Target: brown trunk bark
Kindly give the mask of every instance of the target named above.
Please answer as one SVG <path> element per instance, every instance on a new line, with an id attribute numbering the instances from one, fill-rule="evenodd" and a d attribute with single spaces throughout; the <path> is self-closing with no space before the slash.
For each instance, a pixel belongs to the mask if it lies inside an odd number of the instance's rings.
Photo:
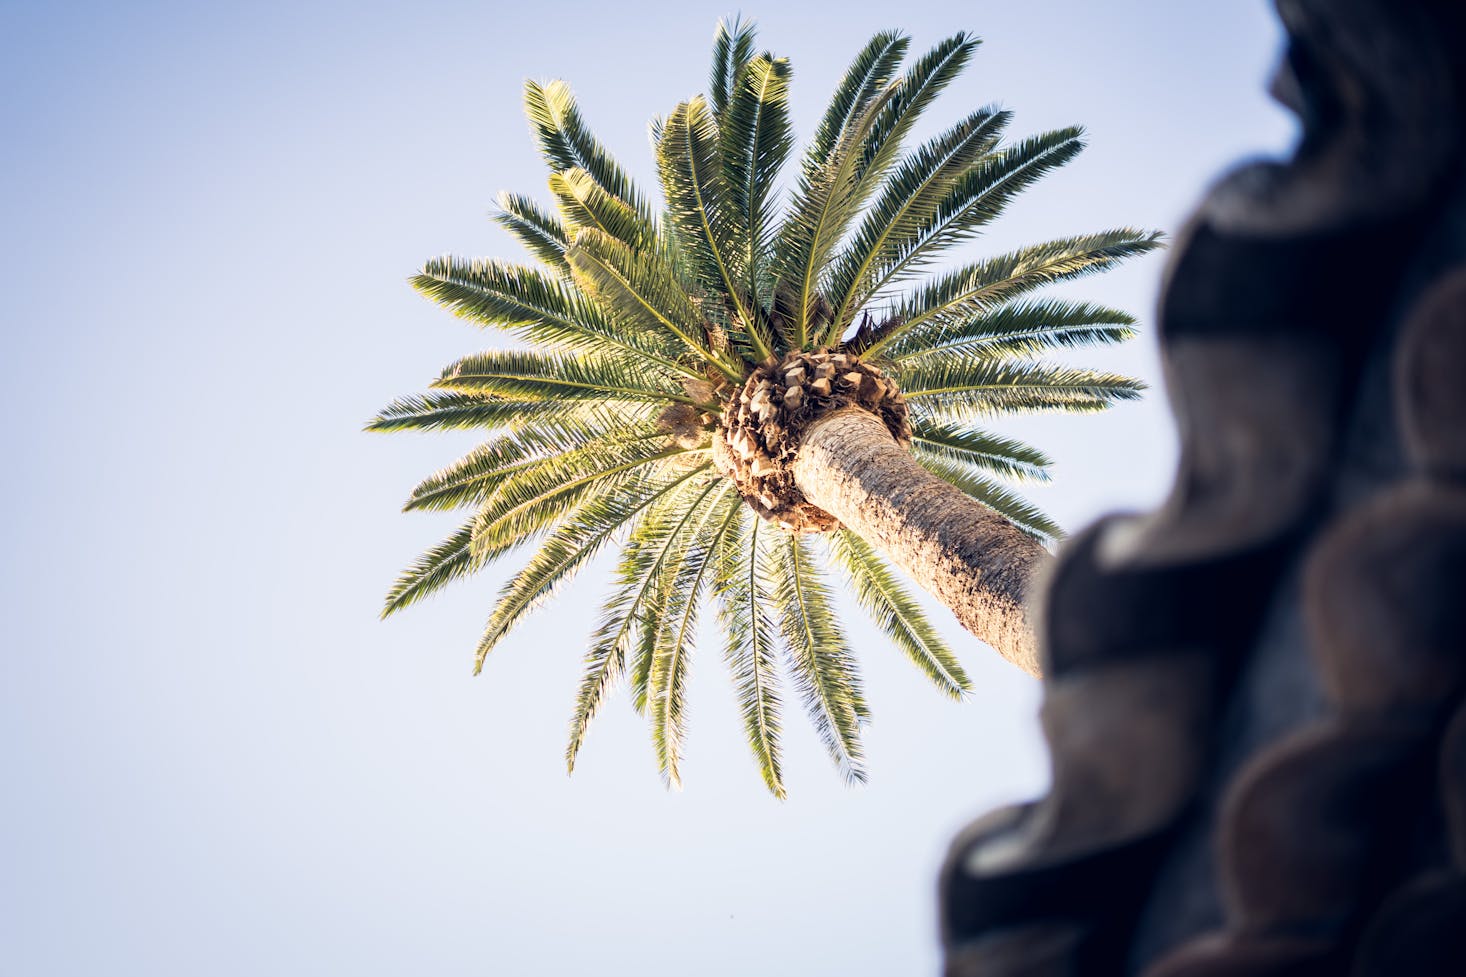
<path id="1" fill-rule="evenodd" d="M 926 470 L 894 440 L 882 421 L 864 409 L 852 408 L 837 411 L 816 422 L 806 433 L 793 464 L 794 480 L 804 496 L 878 549 L 954 613 L 962 625 L 1012 663 L 1036 677 L 1040 672 L 1036 641 L 1024 611 L 1031 575 L 1050 558 L 1044 547 L 1001 516 Z"/>

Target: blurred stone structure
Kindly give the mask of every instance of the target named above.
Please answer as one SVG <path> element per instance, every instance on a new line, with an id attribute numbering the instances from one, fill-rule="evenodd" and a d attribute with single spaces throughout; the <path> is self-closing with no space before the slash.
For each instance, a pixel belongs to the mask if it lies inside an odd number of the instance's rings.
<path id="1" fill-rule="evenodd" d="M 1160 333 L 1183 446 L 1175 487 L 1164 507 L 1148 515 L 1107 517 L 1066 544 L 1036 608 L 1046 676 L 1042 719 L 1053 757 L 1053 790 L 1038 802 L 988 814 L 955 840 L 939 885 L 947 977 L 1118 975 L 1162 977 L 1466 976 L 1466 0 L 1278 0 L 1290 42 L 1273 93 L 1300 116 L 1304 137 L 1291 160 L 1242 165 L 1210 190 L 1174 247 L 1160 307 Z"/>

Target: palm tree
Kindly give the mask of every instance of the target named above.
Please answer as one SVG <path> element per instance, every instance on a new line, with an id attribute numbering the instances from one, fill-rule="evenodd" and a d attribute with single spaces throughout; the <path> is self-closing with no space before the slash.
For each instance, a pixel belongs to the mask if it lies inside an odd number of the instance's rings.
<path id="1" fill-rule="evenodd" d="M 929 277 L 931 260 L 993 222 L 1015 195 L 1081 151 L 1081 130 L 1068 127 L 1004 145 L 1009 112 L 985 106 L 903 155 L 901 145 L 920 115 L 963 68 L 980 42 L 966 33 L 945 40 L 901 72 L 908 38 L 879 33 L 856 56 L 819 124 L 781 210 L 775 183 L 793 149 L 788 110 L 789 61 L 755 51 L 752 27 L 719 24 L 708 95 L 690 98 L 651 126 L 665 206 L 659 212 L 589 132 L 569 90 L 561 81 L 526 84 L 526 113 L 551 171 L 552 212 L 524 196 L 501 194 L 498 221 L 541 262 L 538 266 L 445 257 L 428 261 L 412 285 L 461 317 L 508 332 L 523 347 L 475 353 L 446 368 L 428 393 L 392 402 L 368 427 L 373 430 L 480 428 L 493 432 L 477 449 L 417 485 L 406 509 L 469 509 L 463 526 L 408 567 L 388 595 L 388 615 L 530 542 L 539 546 L 503 588 L 476 651 L 476 670 L 511 630 L 606 548 L 619 550 L 613 586 L 591 638 L 572 719 L 567 761 L 572 769 L 589 723 L 615 683 L 628 680 L 636 707 L 647 717 L 664 779 L 679 784 L 687 676 L 704 604 L 714 608 L 749 743 L 769 790 L 783 797 L 780 751 L 781 674 L 792 680 L 831 757 L 848 779 L 865 778 L 859 734 L 868 707 L 826 575 L 838 567 L 871 620 L 948 696 L 967 691 L 970 680 L 891 567 L 892 561 L 953 609 L 962 623 L 1016 664 L 1038 670 L 1023 613 L 1024 584 L 1059 529 L 992 477 L 1044 479 L 1049 461 L 1035 448 L 972 426 L 973 419 L 1015 411 L 1091 411 L 1137 395 L 1141 385 L 1128 377 L 1038 362 L 1044 350 L 1123 340 L 1132 334 L 1130 315 L 1091 304 L 1029 297 L 1039 287 L 1098 271 L 1157 246 L 1158 235 L 1125 228 L 1040 243 Z"/>

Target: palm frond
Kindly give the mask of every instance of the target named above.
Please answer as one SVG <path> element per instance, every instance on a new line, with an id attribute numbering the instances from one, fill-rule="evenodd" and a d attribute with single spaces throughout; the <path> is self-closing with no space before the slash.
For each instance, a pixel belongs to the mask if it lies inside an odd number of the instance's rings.
<path id="1" fill-rule="evenodd" d="M 607 401 L 697 402 L 634 359 L 596 356 L 573 356 L 513 350 L 489 350 L 467 356 L 448 366 L 433 384 L 434 388 L 461 392 L 487 394 L 528 401 L 554 401 L 572 399 Z"/>
<path id="2" fill-rule="evenodd" d="M 960 322 L 1041 287 L 1100 272 L 1127 258 L 1146 253 L 1161 245 L 1161 234 L 1124 228 L 1088 235 L 1060 239 L 1026 247 L 972 264 L 943 276 L 919 290 L 897 307 L 893 317 L 902 326 L 862 352 L 872 356 L 884 344 L 930 321 L 942 326 Z"/>
<path id="3" fill-rule="evenodd" d="M 682 554 L 691 546 L 697 530 L 710 517 L 715 504 L 728 490 L 727 483 L 719 479 L 699 491 L 673 493 L 651 507 L 639 522 L 622 552 L 615 590 L 602 607 L 600 624 L 592 637 L 571 722 L 565 762 L 572 772 L 590 723 L 598 711 L 608 691 L 624 670 L 628 647 L 637 629 L 656 638 L 658 628 L 645 626 L 647 614 L 658 610 L 658 585 L 669 576 L 666 571 L 680 564 Z"/>
<path id="4" fill-rule="evenodd" d="M 875 114 L 863 141 L 855 194 L 863 201 L 867 199 L 898 154 L 905 137 L 929 105 L 964 68 L 980 42 L 963 32 L 944 40 L 916 61 L 891 87 L 891 95 Z"/>
<path id="5" fill-rule="evenodd" d="M 993 148 L 1012 114 L 984 107 L 912 152 L 885 181 L 880 195 L 865 216 L 856 232 L 833 263 L 829 275 L 829 292 L 836 307 L 835 321 L 841 330 L 848 325 L 865 298 L 880 288 L 879 266 L 889 264 L 902 243 L 913 238 L 934 220 L 939 207 L 966 170 Z"/>
<path id="6" fill-rule="evenodd" d="M 619 487 L 618 491 L 601 494 L 567 514 L 557 528 L 547 536 L 534 556 L 500 591 L 496 604 L 475 651 L 475 675 L 480 671 L 487 656 L 522 620 L 552 596 L 557 588 L 565 584 L 627 525 L 650 505 L 704 477 L 711 466 L 703 465 L 688 470 L 666 471 L 641 480 L 633 480 Z"/>
<path id="7" fill-rule="evenodd" d="M 670 218 L 691 253 L 698 278 L 705 286 L 727 297 L 754 347 L 756 360 L 766 358 L 772 352 L 753 310 L 752 294 L 743 292 L 744 270 L 740 265 L 746 248 L 740 247 L 736 214 L 724 176 L 720 154 L 720 135 L 714 118 L 704 99 L 696 98 L 678 105 L 666 119 L 661 142 L 657 146 L 658 163 Z"/>
<path id="8" fill-rule="evenodd" d="M 738 16 L 730 23 L 726 20 L 719 20 L 715 33 L 708 93 L 708 102 L 721 125 L 745 65 L 752 59 L 756 38 L 756 25 L 751 22 L 745 22 Z"/>
<path id="9" fill-rule="evenodd" d="M 791 73 L 788 61 L 761 56 L 749 61 L 739 76 L 725 111 L 719 113 L 720 153 L 729 202 L 728 217 L 734 224 L 733 240 L 742 244 L 738 262 L 744 274 L 737 286 L 747 293 L 756 315 L 759 296 L 764 293 L 774 229 L 772 193 L 778 176 L 793 146 L 788 104 L 788 86 Z M 749 328 L 762 328 L 762 321 L 751 321 Z"/>
<path id="10" fill-rule="evenodd" d="M 1017 440 L 966 426 L 935 423 L 924 419 L 913 419 L 913 442 L 931 454 L 973 466 L 1004 478 L 1048 481 L 1051 460 L 1037 449 Z"/>
<path id="11" fill-rule="evenodd" d="M 789 211 L 778 233 L 779 277 L 792 291 L 792 307 L 785 313 L 793 320 L 786 326 L 790 348 L 803 349 L 814 339 L 819 328 L 820 278 L 831 257 L 865 202 L 860 178 L 864 162 L 864 145 L 876 120 L 898 90 L 892 85 L 871 100 L 861 115 L 847 126 L 824 166 L 802 175 Z"/>
<path id="12" fill-rule="evenodd" d="M 502 191 L 498 198 L 499 211 L 493 218 L 533 255 L 562 276 L 568 275 L 569 269 L 564 257 L 568 244 L 568 235 L 558 218 L 544 210 L 528 197 Z"/>
<path id="13" fill-rule="evenodd" d="M 1000 215 L 1011 200 L 1041 178 L 1074 158 L 1084 148 L 1078 128 L 1049 132 L 1028 139 L 1001 152 L 988 155 L 964 172 L 947 190 L 926 219 L 883 242 L 882 250 L 851 304 L 852 310 L 877 299 L 894 285 L 914 275 L 944 251 L 974 235 Z M 876 341 L 859 349 L 863 355 L 873 355 L 892 337 L 889 329 L 874 337 Z M 898 315 L 891 320 L 896 335 L 900 335 L 904 320 Z"/>
<path id="14" fill-rule="evenodd" d="M 471 554 L 472 519 L 441 542 L 418 557 L 401 573 L 387 594 L 380 617 L 384 618 L 417 602 L 448 584 L 469 574 L 482 566 L 482 561 Z"/>
<path id="15" fill-rule="evenodd" d="M 719 507 L 722 518 L 711 539 L 696 539 L 676 571 L 675 580 L 667 595 L 670 599 L 668 619 L 671 626 L 664 629 L 656 645 L 648 682 L 648 709 L 651 715 L 652 736 L 661 772 L 670 786 L 680 786 L 680 763 L 685 732 L 686 702 L 686 678 L 691 658 L 695 651 L 696 627 L 703 594 L 712 581 L 720 541 L 741 513 L 742 501 L 734 498 L 732 504 Z"/>
<path id="16" fill-rule="evenodd" d="M 896 574 L 871 546 L 850 531 L 841 529 L 826 536 L 833 561 L 844 571 L 856 599 L 877 627 L 941 690 L 954 699 L 971 690 L 971 682 L 955 657 L 910 594 L 901 584 Z"/>
<path id="17" fill-rule="evenodd" d="M 910 332 L 886 348 L 886 358 L 905 364 L 953 355 L 996 359 L 1037 356 L 1051 350 L 1117 343 L 1133 338 L 1135 318 L 1126 312 L 1089 303 L 1050 299 L 1030 302 L 1013 302 L 960 321 Z"/>
<path id="18" fill-rule="evenodd" d="M 654 253 L 633 251 L 620 242 L 594 229 L 581 229 L 567 255 L 578 284 L 604 307 L 623 328 L 633 332 L 660 333 L 675 337 L 684 347 L 734 382 L 741 381 L 741 373 L 724 353 L 713 349 L 700 311 L 685 290 L 672 267 Z"/>
<path id="19" fill-rule="evenodd" d="M 731 673 L 747 741 L 766 787 L 778 798 L 784 798 L 781 751 L 781 696 L 776 665 L 776 634 L 767 587 L 758 574 L 759 535 L 774 532 L 750 513 L 743 513 L 724 539 L 713 590 L 719 605 L 718 619 L 724 638 L 724 656 Z"/>
<path id="20" fill-rule="evenodd" d="M 673 372 L 691 376 L 699 375 L 676 361 L 683 351 L 673 338 L 657 333 L 618 329 L 604 312 L 572 285 L 532 268 L 501 261 L 444 256 L 426 262 L 422 271 L 410 281 L 415 289 L 456 315 L 482 325 L 503 329 L 516 338 L 544 347 L 585 352 L 626 352 Z"/>
<path id="21" fill-rule="evenodd" d="M 802 536 L 779 532 L 765 549 L 765 572 L 773 581 L 773 597 L 790 669 L 808 713 L 825 748 L 847 782 L 863 782 L 866 776 L 859 724 L 868 716 L 857 669 L 831 606 L 831 596 Z"/>
<path id="22" fill-rule="evenodd" d="M 550 175 L 548 186 L 558 203 L 561 217 L 571 239 L 582 228 L 594 228 L 634 249 L 651 248 L 657 245 L 655 227 L 628 204 L 608 193 L 584 169 L 574 168 Z"/>
<path id="23" fill-rule="evenodd" d="M 885 89 L 902 61 L 909 45 L 909 39 L 893 31 L 884 31 L 876 34 L 854 58 L 838 85 L 815 132 L 804 161 L 804 172 L 807 178 L 827 167 L 837 147 L 848 139 L 848 130 L 863 116 L 878 93 Z"/>
<path id="24" fill-rule="evenodd" d="M 922 421 L 965 420 L 1001 413 L 1050 410 L 1083 411 L 1102 409 L 1115 402 L 1137 399 L 1145 386 L 1139 381 L 1119 374 L 1034 362 L 993 361 L 987 358 L 931 358 L 901 365 L 898 378 L 914 417 Z"/>
<path id="25" fill-rule="evenodd" d="M 625 441 L 599 442 L 559 455 L 541 459 L 505 477 L 479 509 L 474 524 L 474 552 L 502 553 L 530 538 L 563 516 L 566 509 L 589 497 L 619 490 L 629 482 L 655 474 L 673 459 L 703 461 L 706 450 L 671 447 L 657 439 L 632 439 Z"/>
<path id="26" fill-rule="evenodd" d="M 646 420 L 639 420 L 622 412 L 604 411 L 588 423 L 550 423 L 504 433 L 480 445 L 463 457 L 427 477 L 412 490 L 403 511 L 453 509 L 482 504 L 504 479 L 545 461 L 577 450 L 636 440 L 666 440 L 665 433 Z"/>
<path id="27" fill-rule="evenodd" d="M 424 394 L 407 396 L 393 401 L 365 426 L 365 430 L 377 432 L 408 430 L 442 430 L 515 428 L 524 424 L 565 415 L 584 406 L 573 402 L 523 402 L 470 393 L 431 391 Z"/>
<path id="28" fill-rule="evenodd" d="M 553 173 L 576 168 L 584 170 L 609 194 L 618 198 L 649 218 L 650 212 L 643 198 L 622 169 L 590 132 L 583 119 L 571 90 L 563 81 L 553 80 L 541 83 L 531 80 L 525 83 L 524 105 L 531 129 Z"/>

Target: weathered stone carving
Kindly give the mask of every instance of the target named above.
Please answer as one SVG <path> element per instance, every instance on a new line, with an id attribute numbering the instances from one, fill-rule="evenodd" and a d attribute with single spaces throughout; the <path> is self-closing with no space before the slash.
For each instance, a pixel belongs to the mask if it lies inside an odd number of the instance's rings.
<path id="1" fill-rule="evenodd" d="M 1043 720 L 1054 757 L 1054 787 L 1043 800 L 989 814 L 956 838 L 940 879 L 948 977 L 1069 974 L 1217 977 L 1466 974 L 1466 5 L 1456 0 L 1278 0 L 1290 43 L 1273 91 L 1300 116 L 1304 136 L 1291 160 L 1244 165 L 1208 192 L 1174 249 L 1161 303 L 1160 331 L 1183 450 L 1173 493 L 1153 515 L 1108 517 L 1067 543 L 1035 608 L 1046 686 Z"/>

